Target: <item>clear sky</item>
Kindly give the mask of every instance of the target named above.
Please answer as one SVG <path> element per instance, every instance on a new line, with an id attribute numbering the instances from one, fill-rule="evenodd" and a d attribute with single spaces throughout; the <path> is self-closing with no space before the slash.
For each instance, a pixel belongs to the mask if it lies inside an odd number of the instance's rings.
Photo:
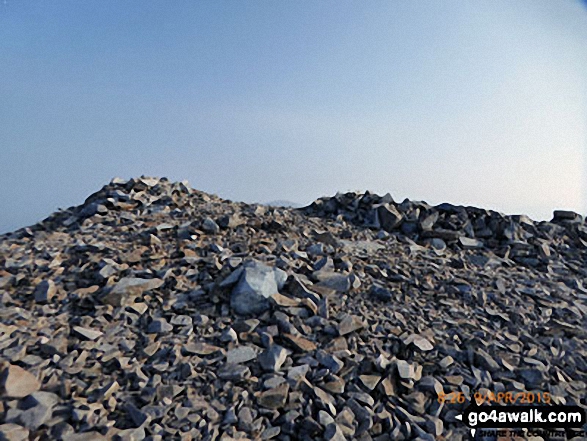
<path id="1" fill-rule="evenodd" d="M 370 190 L 402 198 L 480 206 L 510 213 L 526 213 L 537 219 L 549 219 L 555 207 L 585 212 L 585 152 L 587 140 L 587 4 L 573 0 L 401 1 L 238 1 L 0 0 L 0 233 L 37 222 L 59 208 L 78 204 L 116 175 L 127 179 L 142 174 L 189 180 L 192 187 L 235 200 L 264 202 L 279 199 L 305 203 L 340 190 Z"/>

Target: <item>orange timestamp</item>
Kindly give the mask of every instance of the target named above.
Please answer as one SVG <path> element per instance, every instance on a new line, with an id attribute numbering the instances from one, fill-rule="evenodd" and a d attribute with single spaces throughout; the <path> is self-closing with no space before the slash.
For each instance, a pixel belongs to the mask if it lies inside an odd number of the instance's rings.
<path id="1" fill-rule="evenodd" d="M 509 405 L 520 404 L 551 404 L 551 396 L 549 392 L 530 392 L 526 391 L 520 392 L 493 392 L 485 390 L 476 392 L 471 397 L 480 405 L 484 403 Z M 465 403 L 467 397 L 463 392 L 457 391 L 456 392 L 442 393 L 438 394 L 438 403 L 457 404 Z"/>

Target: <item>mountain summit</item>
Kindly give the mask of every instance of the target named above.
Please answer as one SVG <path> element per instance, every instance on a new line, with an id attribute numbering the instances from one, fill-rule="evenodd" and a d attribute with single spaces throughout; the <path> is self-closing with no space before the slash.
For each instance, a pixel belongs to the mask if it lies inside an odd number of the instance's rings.
<path id="1" fill-rule="evenodd" d="M 143 177 L 129 180 L 115 179 L 80 205 L 57 212 L 38 224 L 0 237 L 0 438 L 81 440 L 124 439 L 283 439 L 326 440 L 468 439 L 468 428 L 456 418 L 472 399 L 489 399 L 502 391 L 585 408 L 584 393 L 587 386 L 587 301 L 586 276 L 587 229 L 580 214 L 557 210 L 551 222 L 535 222 L 525 216 L 508 216 L 486 209 L 405 200 L 398 204 L 390 194 L 340 193 L 297 209 L 229 201 L 165 179 Z"/>

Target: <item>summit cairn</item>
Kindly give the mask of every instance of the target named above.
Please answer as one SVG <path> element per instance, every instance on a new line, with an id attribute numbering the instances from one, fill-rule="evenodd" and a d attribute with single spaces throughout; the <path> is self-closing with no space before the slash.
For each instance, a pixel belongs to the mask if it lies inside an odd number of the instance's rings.
<path id="1" fill-rule="evenodd" d="M 319 199 L 303 209 L 232 202 L 191 188 L 187 183 L 144 177 L 129 180 L 115 179 L 80 204 L 57 212 L 35 225 L 0 236 L 0 439 L 125 440 L 210 439 L 466 440 L 468 428 L 457 418 L 476 393 L 519 392 L 549 394 L 552 403 L 585 406 L 587 375 L 587 227 L 579 213 L 556 211 L 551 221 L 536 222 L 523 215 L 510 216 L 487 209 L 406 200 L 398 204 L 391 196 L 352 192 Z M 466 397 L 464 403 L 450 401 L 459 396 Z"/>

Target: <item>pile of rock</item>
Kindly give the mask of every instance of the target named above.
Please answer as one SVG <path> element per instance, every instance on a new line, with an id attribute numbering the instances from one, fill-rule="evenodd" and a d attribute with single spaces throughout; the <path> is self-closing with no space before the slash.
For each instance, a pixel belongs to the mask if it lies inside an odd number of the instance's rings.
<path id="1" fill-rule="evenodd" d="M 0 439 L 126 440 L 199 439 L 456 440 L 468 437 L 465 426 L 455 418 L 467 404 L 438 400 L 446 394 L 461 393 L 470 401 L 475 392 L 526 391 L 549 392 L 554 403 L 585 405 L 587 374 L 587 291 L 584 287 L 587 230 L 580 215 L 556 211 L 554 221 L 536 223 L 524 216 L 507 216 L 487 210 L 405 201 L 397 205 L 390 196 L 348 193 L 317 201 L 301 210 L 231 202 L 191 189 L 187 184 L 145 177 L 126 181 L 116 179 L 79 205 L 56 213 L 39 224 L 0 237 Z"/>
<path id="2" fill-rule="evenodd" d="M 565 255 L 569 248 L 573 251 L 587 247 L 587 228 L 581 215 L 570 211 L 556 210 L 551 222 L 535 222 L 525 215 L 508 216 L 494 211 L 471 207 L 456 206 L 446 203 L 436 206 L 431 206 L 424 202 L 405 200 L 398 205 L 389 194 L 382 197 L 368 193 L 351 193 L 339 193 L 335 197 L 319 199 L 304 209 L 306 214 L 342 220 L 360 226 L 381 230 L 388 233 L 399 233 L 423 245 L 427 245 L 438 250 L 444 250 L 447 246 L 455 246 L 464 249 L 479 249 L 488 248 L 502 257 L 511 259 L 520 264 L 545 269 L 553 254 L 561 253 Z"/>

